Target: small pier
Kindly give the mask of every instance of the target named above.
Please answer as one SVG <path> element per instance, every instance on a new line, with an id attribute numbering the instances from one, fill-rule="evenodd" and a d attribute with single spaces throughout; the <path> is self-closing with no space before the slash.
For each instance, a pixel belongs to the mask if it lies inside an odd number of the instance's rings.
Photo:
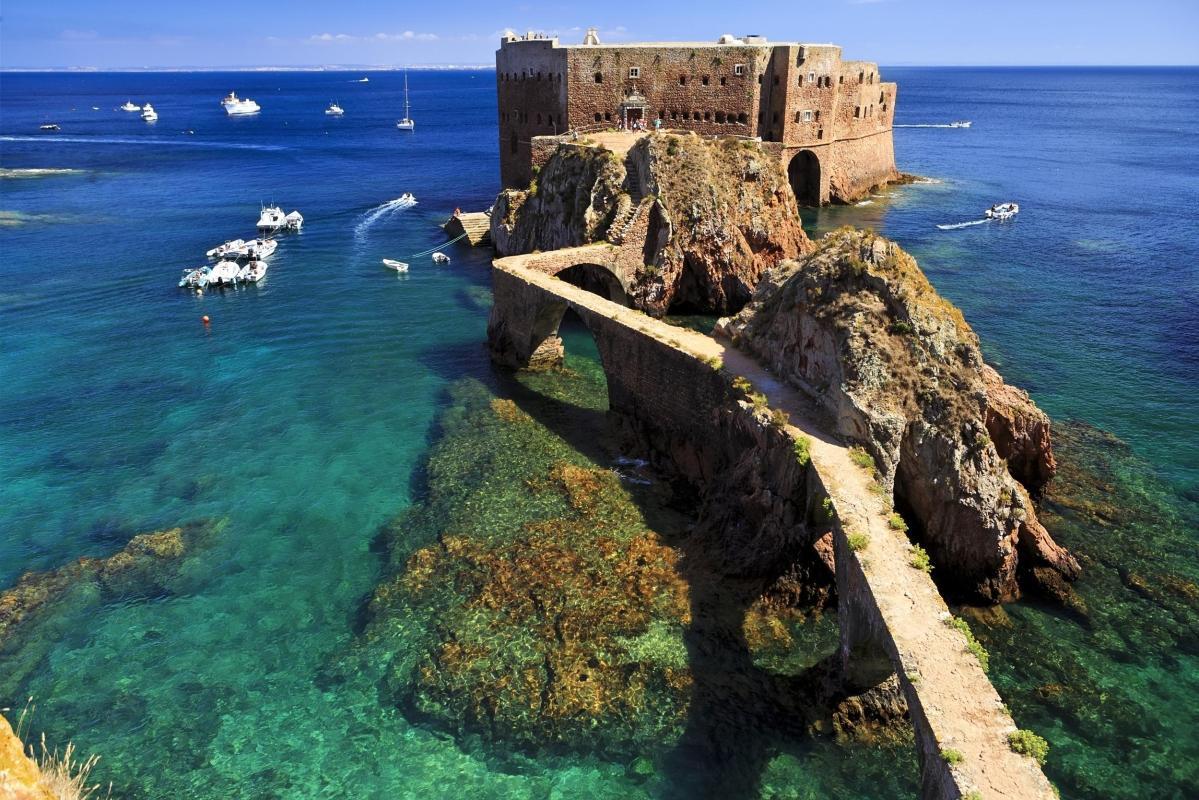
<path id="1" fill-rule="evenodd" d="M 490 230 L 490 222 L 491 218 L 489 212 L 469 212 L 453 215 L 444 223 L 443 228 L 452 239 L 465 235 L 472 246 L 490 245 L 491 241 Z"/>

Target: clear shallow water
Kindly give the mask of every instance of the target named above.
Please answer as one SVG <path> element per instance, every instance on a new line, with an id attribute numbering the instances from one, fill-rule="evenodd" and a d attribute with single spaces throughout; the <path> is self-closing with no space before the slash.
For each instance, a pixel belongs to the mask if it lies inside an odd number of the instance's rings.
<path id="1" fill-rule="evenodd" d="M 370 547 L 378 532 L 421 495 L 423 460 L 459 378 L 491 379 L 484 355 L 486 255 L 456 248 L 449 269 L 422 260 L 403 281 L 377 264 L 444 241 L 436 226 L 453 207 L 483 208 L 496 192 L 494 83 L 491 73 L 418 73 L 411 77 L 417 134 L 395 132 L 403 77 L 245 73 L 234 75 L 5 75 L 0 90 L 0 168 L 71 167 L 86 173 L 0 183 L 0 208 L 39 220 L 0 229 L 0 580 L 119 549 L 133 533 L 206 517 L 229 520 L 213 548 L 187 562 L 170 595 L 113 604 L 56 622 L 46 658 L 0 702 L 38 697 L 38 720 L 51 737 L 103 755 L 102 773 L 133 797 L 514 796 L 670 794 L 670 784 L 630 782 L 625 766 L 582 757 L 541 759 L 514 771 L 431 730 L 413 726 L 379 697 L 370 676 L 338 684 L 325 676 L 352 644 L 361 601 L 381 577 L 382 560 Z M 905 129 L 895 132 L 900 165 L 945 183 L 901 189 L 869 206 L 815 212 L 814 225 L 871 224 L 913 251 L 937 286 L 963 308 L 994 361 L 1057 418 L 1079 418 L 1117 433 L 1142 461 L 1119 461 L 1119 480 L 1149 486 L 1126 502 L 1162 510 L 1106 527 L 1062 521 L 1063 539 L 1149 572 L 1196 578 L 1193 492 L 1197 480 L 1195 216 L 1196 71 L 980 71 L 895 69 L 887 74 L 901 83 L 899 123 L 973 118 L 972 130 Z M 1048 768 L 1068 796 L 1186 795 L 1196 757 L 1193 619 L 1186 609 L 1132 595 L 1111 565 L 1097 564 L 1092 597 L 1116 609 L 1089 630 L 1029 604 L 1011 609 L 1018 627 L 981 630 L 998 657 L 998 681 L 1021 722 L 1049 736 L 1061 754 Z M 176 291 L 177 273 L 225 238 L 247 235 L 263 199 L 303 211 L 307 230 L 283 240 L 264 285 L 197 298 Z M 861 770 L 898 793 L 904 784 L 897 752 L 816 747 L 772 761 L 761 784 L 767 796 L 862 796 Z M 935 224 L 975 219 L 980 208 L 1010 198 L 1025 209 L 1016 223 L 939 232 Z M 216 102 L 233 87 L 264 105 L 256 118 L 227 120 Z M 129 99 L 153 102 L 162 117 L 154 127 L 112 108 Z M 372 209 L 408 190 L 421 204 L 363 225 Z M 1065 679 L 1100 688 L 1073 697 L 1041 688 Z M 1163 722 L 1123 734 L 1110 725 L 1153 715 Z M 1158 621 L 1145 636 L 1116 636 L 1147 617 Z M 43 140 L 35 127 L 52 119 L 64 130 Z M 331 99 L 347 109 L 340 121 L 322 115 Z M 1147 554 L 1122 551 L 1137 540 L 1153 542 Z M 1066 725 L 1066 709 L 1097 708 Z M 1099 696 L 1121 699 L 1114 713 Z"/>

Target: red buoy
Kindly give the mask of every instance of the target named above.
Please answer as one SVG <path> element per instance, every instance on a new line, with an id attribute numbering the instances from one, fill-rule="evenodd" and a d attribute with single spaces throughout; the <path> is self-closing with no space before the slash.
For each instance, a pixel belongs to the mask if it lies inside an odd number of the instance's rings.
<path id="1" fill-rule="evenodd" d="M 210 319 L 208 315 L 204 315 L 201 319 L 202 323 L 206 325 L 210 324 Z"/>

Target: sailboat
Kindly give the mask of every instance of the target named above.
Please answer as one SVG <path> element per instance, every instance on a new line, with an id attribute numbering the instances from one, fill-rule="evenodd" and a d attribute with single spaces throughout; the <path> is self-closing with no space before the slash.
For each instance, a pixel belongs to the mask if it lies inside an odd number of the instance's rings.
<path id="1" fill-rule="evenodd" d="M 396 127 L 401 130 L 406 130 L 413 131 L 415 127 L 415 123 L 410 114 L 408 91 L 407 71 L 405 71 L 404 94 L 405 92 L 405 116 L 401 120 L 397 121 Z"/>

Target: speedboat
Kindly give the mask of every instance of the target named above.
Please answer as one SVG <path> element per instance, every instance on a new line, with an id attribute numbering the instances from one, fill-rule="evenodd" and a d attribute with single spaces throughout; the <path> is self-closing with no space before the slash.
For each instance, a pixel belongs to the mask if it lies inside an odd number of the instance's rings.
<path id="1" fill-rule="evenodd" d="M 259 238 L 246 243 L 238 252 L 239 258 L 247 258 L 253 260 L 265 259 L 274 253 L 277 248 L 277 242 L 269 238 Z"/>
<path id="2" fill-rule="evenodd" d="M 405 192 L 398 198 L 397 203 L 406 207 L 414 204 L 417 202 L 415 196 L 409 192 Z"/>
<path id="3" fill-rule="evenodd" d="M 408 92 L 408 88 L 407 71 L 405 71 L 404 84 L 405 110 L 405 114 L 403 118 L 397 121 L 396 129 L 413 131 L 415 127 L 415 123 L 410 114 L 410 110 Z"/>
<path id="4" fill-rule="evenodd" d="M 179 283 L 179 288 L 185 288 L 201 290 L 207 287 L 210 281 L 209 277 L 212 270 L 207 266 L 202 266 L 197 268 L 189 268 L 184 270 L 183 275 Z"/>
<path id="5" fill-rule="evenodd" d="M 357 82 L 361 83 L 365 83 L 369 82 L 369 77 L 364 77 L 362 78 L 358 81 Z"/>
<path id="6" fill-rule="evenodd" d="M 241 239 L 234 239 L 226 242 L 206 252 L 207 257 L 211 259 L 221 259 L 228 254 L 234 253 L 240 251 L 246 244 L 245 240 Z"/>
<path id="7" fill-rule="evenodd" d="M 134 104 L 130 101 L 128 101 L 120 107 L 120 110 L 127 112 L 136 112 L 142 110 L 138 105 Z"/>
<path id="8" fill-rule="evenodd" d="M 304 219 L 300 212 L 294 210 L 285 216 L 285 229 L 292 231 L 299 231 L 303 225 Z"/>
<path id="9" fill-rule="evenodd" d="M 225 260 L 212 267 L 209 274 L 209 283 L 213 285 L 235 285 L 239 278 L 241 271 L 241 267 L 234 261 Z"/>
<path id="10" fill-rule="evenodd" d="M 970 128 L 972 124 L 972 121 L 966 120 L 958 120 L 950 123 L 950 127 L 955 128 Z"/>
<path id="11" fill-rule="evenodd" d="M 226 111 L 227 115 L 243 115 L 256 113 L 261 110 L 259 105 L 251 99 L 247 98 L 238 98 L 235 92 L 232 92 L 222 100 L 222 105 Z"/>
<path id="12" fill-rule="evenodd" d="M 250 261 L 246 266 L 242 268 L 239 274 L 239 280 L 245 282 L 256 283 L 264 277 L 268 266 L 265 260 L 256 259 Z"/>
<path id="13" fill-rule="evenodd" d="M 158 120 L 158 115 L 150 103 L 146 103 L 142 108 L 141 119 L 148 122 L 154 122 Z"/>
<path id="14" fill-rule="evenodd" d="M 334 101 L 325 111 L 325 115 L 336 116 L 340 116 L 344 115 L 344 110 Z"/>
<path id="15" fill-rule="evenodd" d="M 43 131 L 52 132 L 62 130 L 58 124 L 51 123 L 46 124 L 39 125 L 39 130 Z"/>
<path id="16" fill-rule="evenodd" d="M 984 212 L 987 219 L 1000 220 L 1005 220 L 1013 218 L 1019 211 L 1019 205 L 1013 202 L 1007 202 L 992 206 Z"/>
<path id="17" fill-rule="evenodd" d="M 436 252 L 432 254 L 432 258 L 433 262 L 437 264 L 442 265 L 450 263 L 450 257 L 440 252 Z"/>
<path id="18" fill-rule="evenodd" d="M 401 261 L 390 259 L 382 259 L 383 265 L 399 273 L 407 273 L 409 270 L 409 265 L 406 263 Z"/>

